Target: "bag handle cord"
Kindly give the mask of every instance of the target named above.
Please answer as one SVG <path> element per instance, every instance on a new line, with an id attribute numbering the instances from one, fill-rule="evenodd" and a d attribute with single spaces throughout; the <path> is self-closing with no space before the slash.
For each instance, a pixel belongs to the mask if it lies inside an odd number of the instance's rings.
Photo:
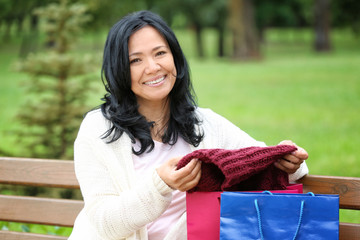
<path id="1" fill-rule="evenodd" d="M 262 228 L 261 217 L 260 209 L 258 205 L 258 200 L 256 199 L 255 198 L 254 202 L 257 214 L 259 230 L 260 234 L 261 240 L 264 240 Z M 303 213 L 304 207 L 304 205 L 305 203 L 303 199 L 301 202 L 299 218 L 297 228 L 295 234 L 293 238 L 293 240 L 295 240 L 297 236 L 301 225 Z M 269 193 L 271 196 L 272 194 L 272 193 L 267 191 L 264 191 L 264 193 Z M 307 193 L 312 196 L 314 196 L 315 195 L 311 192 Z"/>

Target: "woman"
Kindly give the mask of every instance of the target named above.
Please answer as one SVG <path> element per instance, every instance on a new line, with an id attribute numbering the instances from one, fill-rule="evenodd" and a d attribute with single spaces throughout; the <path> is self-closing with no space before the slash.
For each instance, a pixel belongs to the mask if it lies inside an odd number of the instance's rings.
<path id="1" fill-rule="evenodd" d="M 159 16 L 148 11 L 141 11 L 126 16 L 113 26 L 110 31 L 105 45 L 102 74 L 107 93 L 101 108 L 88 113 L 81 125 L 75 144 L 75 169 L 86 205 L 77 218 L 70 239 L 172 239 L 186 239 L 186 212 L 184 192 L 196 186 L 201 176 L 201 162 L 194 159 L 182 169 L 176 170 L 176 166 L 181 157 L 197 149 L 214 148 L 234 149 L 252 146 L 265 146 L 263 142 L 258 142 L 224 118 L 209 110 L 197 107 L 194 100 L 187 62 L 173 32 Z M 284 160 L 275 163 L 278 168 L 289 173 L 289 180 L 298 179 L 308 172 L 306 165 L 303 161 L 307 158 L 307 153 L 299 147 L 296 152 L 286 156 Z"/>

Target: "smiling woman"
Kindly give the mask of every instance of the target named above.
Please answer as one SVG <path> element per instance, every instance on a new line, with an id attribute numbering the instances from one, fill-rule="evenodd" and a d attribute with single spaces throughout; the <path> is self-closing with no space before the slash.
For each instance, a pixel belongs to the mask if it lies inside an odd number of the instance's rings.
<path id="1" fill-rule="evenodd" d="M 75 170 L 85 202 L 85 206 L 76 219 L 70 240 L 93 240 L 120 239 L 143 240 L 151 239 L 180 240 L 187 240 L 186 221 L 186 209 L 185 192 L 195 187 L 200 181 L 202 170 L 201 161 L 192 158 L 184 168 L 178 169 L 177 165 L 184 156 L 198 149 L 238 149 L 253 146 L 265 146 L 265 144 L 254 139 L 226 119 L 210 110 L 199 108 L 195 102 L 186 59 L 173 32 L 159 16 L 149 11 L 140 11 L 126 16 L 112 27 L 105 44 L 102 71 L 102 79 L 107 93 L 101 108 L 88 113 L 82 123 L 75 144 Z M 285 179 L 296 180 L 309 171 L 304 161 L 307 157 L 307 152 L 297 146 L 297 150 L 279 160 L 274 166 L 285 172 Z M 289 141 L 283 144 L 296 145 Z"/>
<path id="2" fill-rule="evenodd" d="M 165 39 L 154 27 L 146 26 L 134 33 L 129 40 L 129 51 L 131 82 L 131 89 L 136 96 L 139 107 L 138 109 L 139 113 L 147 117 L 149 121 L 153 121 L 157 124 L 152 129 L 151 135 L 154 140 L 161 141 L 162 132 L 161 131 L 167 123 L 169 118 L 169 101 L 168 96 L 174 85 L 176 80 L 176 70 L 174 60 L 170 49 Z"/>
<path id="3" fill-rule="evenodd" d="M 185 141 L 197 147 L 202 138 L 201 133 L 194 131 L 195 127 L 199 122 L 198 118 L 194 113 L 196 104 L 194 99 L 192 85 L 190 81 L 189 68 L 185 57 L 174 33 L 159 16 L 147 11 L 142 11 L 127 16 L 114 25 L 110 31 L 105 45 L 102 72 L 107 93 L 104 98 L 105 102 L 101 107 L 103 115 L 114 124 L 106 131 L 105 138 L 110 137 L 109 142 L 117 141 L 124 131 L 131 138 L 132 142 L 140 141 L 140 150 L 133 152 L 139 155 L 154 148 L 154 139 L 164 143 L 175 144 L 180 134 Z M 152 105 L 145 108 L 145 104 L 151 104 Z M 163 77 L 165 81 L 158 81 Z M 149 99 L 153 101 L 144 101 Z"/>

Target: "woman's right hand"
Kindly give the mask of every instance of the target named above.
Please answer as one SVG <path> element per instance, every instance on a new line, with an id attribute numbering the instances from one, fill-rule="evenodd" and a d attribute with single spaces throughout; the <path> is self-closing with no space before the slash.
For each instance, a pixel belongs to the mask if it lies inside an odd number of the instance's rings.
<path id="1" fill-rule="evenodd" d="M 201 161 L 196 159 L 192 159 L 186 166 L 180 169 L 176 170 L 178 163 L 182 157 L 173 158 L 164 163 L 159 167 L 156 170 L 161 179 L 170 187 L 177 190 L 182 191 L 187 191 L 195 187 L 198 183 L 200 179 L 201 175 Z"/>

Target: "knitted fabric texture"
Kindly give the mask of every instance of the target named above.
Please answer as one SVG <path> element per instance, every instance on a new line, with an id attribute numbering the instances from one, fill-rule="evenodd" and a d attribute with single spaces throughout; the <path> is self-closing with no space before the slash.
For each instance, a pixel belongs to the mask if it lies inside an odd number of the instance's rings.
<path id="1" fill-rule="evenodd" d="M 189 163 L 194 158 L 202 161 L 202 171 L 200 180 L 196 187 L 195 187 L 188 192 L 201 191 L 237 191 L 260 190 L 270 190 L 285 189 L 289 183 L 287 173 L 275 167 L 273 163 L 284 156 L 296 150 L 296 147 L 288 145 L 278 145 L 267 147 L 249 147 L 235 150 L 217 149 L 205 149 L 197 150 L 183 157 L 177 165 L 177 169 L 180 169 Z"/>

